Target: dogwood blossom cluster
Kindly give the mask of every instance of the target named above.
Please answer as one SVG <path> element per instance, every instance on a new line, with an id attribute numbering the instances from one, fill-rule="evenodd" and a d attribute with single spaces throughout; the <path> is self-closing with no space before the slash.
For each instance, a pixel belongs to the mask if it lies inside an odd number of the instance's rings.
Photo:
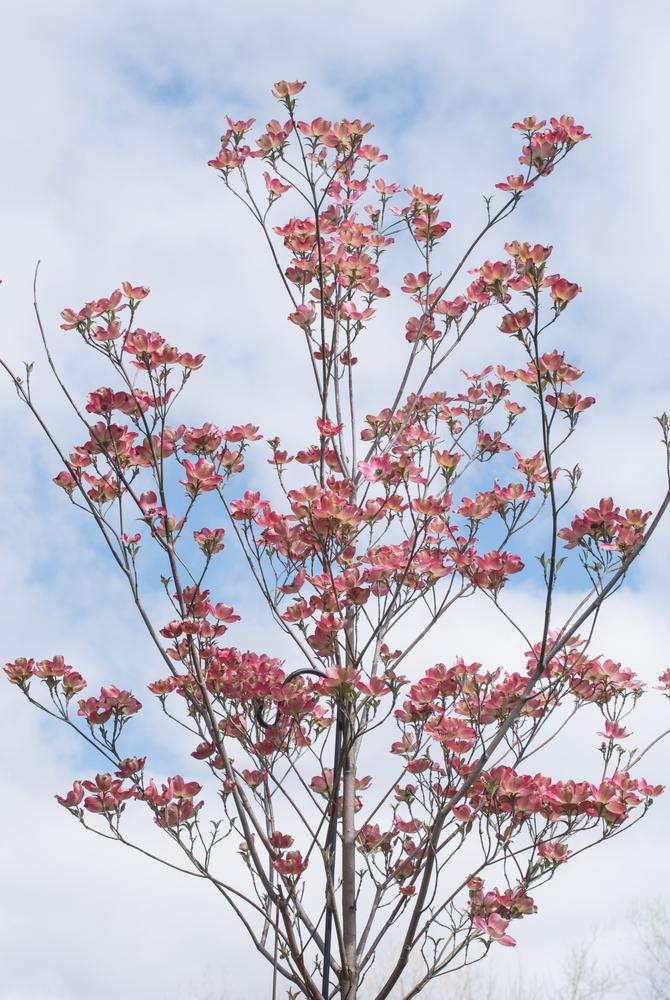
<path id="1" fill-rule="evenodd" d="M 575 517 L 570 526 L 559 530 L 559 536 L 564 540 L 568 549 L 580 546 L 584 552 L 602 560 L 611 559 L 610 552 L 623 558 L 634 551 L 643 538 L 645 526 L 651 515 L 651 511 L 643 512 L 639 509 L 627 509 L 623 515 L 610 497 L 601 500 L 597 507 L 590 507 L 580 516 Z"/>
<path id="2" fill-rule="evenodd" d="M 208 163 L 247 207 L 271 248 L 287 298 L 287 336 L 302 337 L 315 398 L 313 424 L 297 427 L 290 448 L 253 421 L 253 411 L 190 425 L 185 394 L 206 358 L 149 329 L 148 288 L 125 281 L 106 296 L 61 312 L 63 334 L 78 337 L 108 374 L 76 409 L 87 429 L 81 441 L 62 451 L 54 483 L 98 526 L 154 644 L 157 666 L 136 678 L 190 741 L 187 775 L 149 775 L 144 757 L 124 741 L 142 737 L 141 704 L 134 692 L 108 683 L 86 697 L 86 680 L 63 659 L 14 659 L 4 672 L 29 700 L 76 730 L 104 756 L 106 771 L 76 782 L 57 801 L 82 823 L 126 843 L 125 808 L 144 808 L 198 876 L 210 880 L 244 922 L 256 947 L 305 997 L 326 1000 L 313 970 L 339 979 L 341 997 L 356 1000 L 360 978 L 391 928 L 403 935 L 398 960 L 378 998 L 389 997 L 411 952 L 431 946 L 423 986 L 476 949 L 515 945 L 509 923 L 537 911 L 533 892 L 559 872 L 574 850 L 614 835 L 645 812 L 663 789 L 635 773 L 641 752 L 627 748 L 628 720 L 645 690 L 633 669 L 590 651 L 591 632 L 558 619 L 551 605 L 566 558 L 584 566 L 596 595 L 578 624 L 585 624 L 633 561 L 655 524 L 650 514 L 603 499 L 573 516 L 581 469 L 562 467 L 561 450 L 596 399 L 573 388 L 585 373 L 548 338 L 582 291 L 576 282 L 551 271 L 552 246 L 508 240 L 493 260 L 479 258 L 479 241 L 512 213 L 588 134 L 573 118 L 523 119 L 512 126 L 523 137 L 518 166 L 493 187 L 481 232 L 458 267 L 452 268 L 454 233 L 438 193 L 381 179 L 377 171 L 389 158 L 370 140 L 370 122 L 297 117 L 297 99 L 305 83 L 279 81 L 272 92 L 282 114 L 255 131 L 255 119 L 227 119 L 219 153 Z M 547 590 L 546 616 L 535 623 L 525 656 L 506 667 L 462 660 L 426 666 L 420 644 L 463 599 L 479 601 L 509 624 L 506 595 L 522 576 Z M 230 601 L 225 570 L 232 545 L 242 552 L 278 629 L 291 640 L 296 659 L 237 648 L 228 638 L 241 618 Z M 359 374 L 356 346 L 387 297 L 397 298 L 401 315 L 389 333 L 389 349 L 403 355 L 405 371 L 384 407 L 355 409 Z M 598 770 L 575 779 L 527 768 L 525 760 L 554 740 L 577 711 L 592 719 Z M 518 350 L 518 363 L 491 361 L 475 373 L 448 367 L 452 355 L 488 311 L 502 351 Z M 223 844 L 235 842 L 248 882 L 231 887 Z M 536 561 L 521 544 L 522 532 L 532 523 L 544 540 Z M 449 886 L 454 859 L 465 843 L 478 845 Z M 399 286 L 387 255 L 409 254 Z M 267 463 L 276 488 L 252 478 Z M 163 606 L 158 613 L 155 584 L 157 558 Z M 34 410 L 32 397 L 17 379 L 18 394 Z M 670 692 L 670 671 L 659 676 L 661 691 Z M 339 954 L 328 952 L 334 922 Z"/>

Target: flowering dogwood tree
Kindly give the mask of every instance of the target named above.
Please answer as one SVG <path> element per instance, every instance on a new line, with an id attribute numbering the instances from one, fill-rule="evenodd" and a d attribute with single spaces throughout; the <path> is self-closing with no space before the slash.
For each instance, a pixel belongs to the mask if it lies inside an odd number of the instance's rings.
<path id="1" fill-rule="evenodd" d="M 107 374 L 81 405 L 63 382 L 37 312 L 48 363 L 84 429 L 81 444 L 62 450 L 36 407 L 28 371 L 21 378 L 2 362 L 20 397 L 47 434 L 63 464 L 54 481 L 74 507 L 94 520 L 156 649 L 157 674 L 136 681 L 160 702 L 167 724 L 185 728 L 193 748 L 179 775 L 156 776 L 131 735 L 139 694 L 108 684 L 96 694 L 66 658 L 18 658 L 4 667 L 8 678 L 31 702 L 69 727 L 101 755 L 102 773 L 76 781 L 57 801 L 86 827 L 133 847 L 124 822 L 128 809 L 144 810 L 173 843 L 168 863 L 209 881 L 273 970 L 271 993 L 316 999 L 398 996 L 404 970 L 418 970 L 404 1000 L 417 996 L 434 979 L 483 958 L 494 945 L 514 946 L 513 923 L 537 910 L 531 892 L 552 878 L 572 854 L 617 835 L 643 815 L 660 791 L 635 770 L 646 751 L 626 749 L 627 719 L 644 691 L 632 670 L 590 648 L 601 605 L 618 589 L 670 503 L 670 485 L 655 514 L 594 498 L 574 517 L 580 469 L 562 466 L 561 451 L 595 400 L 574 388 L 583 373 L 552 343 L 553 328 L 580 291 L 578 284 L 550 271 L 551 246 L 506 242 L 500 260 L 477 260 L 477 248 L 589 135 L 569 117 L 517 121 L 521 170 L 495 185 L 481 231 L 454 254 L 437 194 L 383 180 L 377 170 L 388 158 L 368 141 L 369 123 L 298 118 L 295 102 L 305 83 L 281 81 L 273 90 L 283 114 L 253 138 L 254 120 L 228 120 L 220 151 L 209 164 L 248 209 L 272 256 L 289 302 L 287 335 L 303 339 L 315 423 L 294 455 L 250 424 L 187 426 L 178 419 L 179 404 L 206 359 L 150 331 L 149 289 L 129 283 L 62 316 L 65 335 L 77 337 Z M 523 635 L 527 656 L 508 670 L 461 659 L 414 668 L 424 639 L 463 601 L 477 594 Z M 408 318 L 392 349 L 407 354 L 402 376 L 380 413 L 357 414 L 357 347 L 389 290 L 383 282 L 387 257 L 409 253 L 400 293 Z M 240 618 L 210 580 L 232 535 L 275 622 L 294 644 L 295 661 L 229 646 L 227 633 Z M 597 776 L 557 777 L 534 772 L 530 757 L 553 740 L 578 712 L 600 712 L 602 767 Z M 519 537 L 531 525 L 545 539 L 539 559 L 545 606 L 530 635 L 513 621 L 504 597 L 508 580 L 524 572 Z M 477 373 L 443 372 L 484 313 L 517 345 L 518 367 L 490 364 Z M 249 452 L 268 445 L 278 485 L 276 501 L 237 486 Z M 564 621 L 554 612 L 558 582 L 571 566 L 583 569 L 584 597 Z M 157 557 L 168 611 L 156 621 L 145 603 Z M 372 991 L 365 980 L 383 941 L 392 945 L 393 960 Z M 666 464 L 670 461 L 670 426 L 666 414 L 659 418 Z M 229 879 L 231 845 L 239 851 L 241 879 Z M 287 219 L 280 207 L 292 199 L 303 210 Z M 670 694 L 670 669 L 658 685 Z"/>

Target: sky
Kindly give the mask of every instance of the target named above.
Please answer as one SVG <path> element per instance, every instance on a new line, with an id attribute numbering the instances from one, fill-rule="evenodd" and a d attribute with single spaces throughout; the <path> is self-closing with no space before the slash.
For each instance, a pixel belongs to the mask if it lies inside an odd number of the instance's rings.
<path id="1" fill-rule="evenodd" d="M 110 4 L 5 0 L 0 11 L 0 89 L 4 95 L 0 201 L 0 353 L 11 365 L 35 360 L 34 393 L 60 440 L 71 444 L 78 434 L 45 369 L 32 310 L 32 278 L 40 258 L 40 307 L 60 364 L 79 395 L 94 386 L 88 361 L 58 326 L 60 309 L 106 294 L 124 280 L 151 286 L 151 325 L 182 348 L 206 353 L 209 361 L 188 404 L 193 425 L 210 418 L 223 426 L 251 420 L 288 443 L 313 412 L 299 391 L 301 358 L 278 283 L 250 224 L 207 166 L 229 114 L 266 120 L 277 113 L 269 92 L 275 79 L 306 79 L 305 116 L 359 117 L 376 122 L 375 140 L 391 156 L 383 175 L 442 191 L 454 238 L 464 239 L 482 219 L 482 194 L 514 169 L 518 140 L 509 125 L 523 115 L 573 114 L 594 135 L 520 209 L 490 249 L 508 237 L 553 243 L 556 268 L 584 289 L 561 322 L 561 346 L 582 367 L 598 405 L 581 425 L 579 450 L 584 504 L 612 494 L 620 504 L 654 508 L 663 492 L 663 461 L 653 417 L 670 406 L 670 342 L 666 318 L 669 134 L 662 115 L 668 82 L 666 51 L 670 14 L 666 3 L 622 4 L 568 0 L 559 6 L 418 0 L 339 6 L 304 3 L 118 0 Z M 200 887 L 85 833 L 53 800 L 87 764 L 79 747 L 22 701 L 15 690 L 0 685 L 0 966 L 0 1000 L 232 1000 L 266 996 L 267 982 L 228 914 Z M 148 642 L 98 541 L 49 481 L 59 467 L 7 381 L 0 385 L 0 643 L 2 660 L 59 653 L 93 680 L 112 680 L 139 688 L 158 671 Z M 497 975 L 551 973 L 571 946 L 598 932 L 598 953 L 615 968 L 632 952 L 631 906 L 670 890 L 667 838 L 670 804 L 662 798 L 632 832 L 570 864 L 541 895 L 539 916 L 524 921 L 518 947 L 494 959 Z M 666 522 L 603 617 L 598 635 L 604 653 L 631 666 L 649 683 L 670 664 L 670 587 L 666 570 L 670 528 Z M 465 609 L 447 635 L 431 638 L 425 664 L 456 655 L 507 666 L 517 653 L 512 637 Z M 238 642 L 281 652 L 238 559 L 227 562 L 226 600 L 243 612 Z M 365 391 L 373 406 L 404 355 L 403 331 L 390 314 L 369 348 L 373 363 Z M 641 737 L 669 726 L 670 706 L 649 694 L 650 707 L 641 713 Z M 541 595 L 531 586 L 515 590 L 511 601 L 521 618 L 533 622 Z M 670 782 L 668 747 L 661 745 L 646 760 L 649 779 Z M 565 764 L 578 771 L 585 753 L 579 732 L 565 750 Z M 183 744 L 158 743 L 157 751 L 166 768 L 179 759 Z M 464 352 L 465 367 L 489 341 Z M 263 458 L 250 471 L 268 478 Z"/>

